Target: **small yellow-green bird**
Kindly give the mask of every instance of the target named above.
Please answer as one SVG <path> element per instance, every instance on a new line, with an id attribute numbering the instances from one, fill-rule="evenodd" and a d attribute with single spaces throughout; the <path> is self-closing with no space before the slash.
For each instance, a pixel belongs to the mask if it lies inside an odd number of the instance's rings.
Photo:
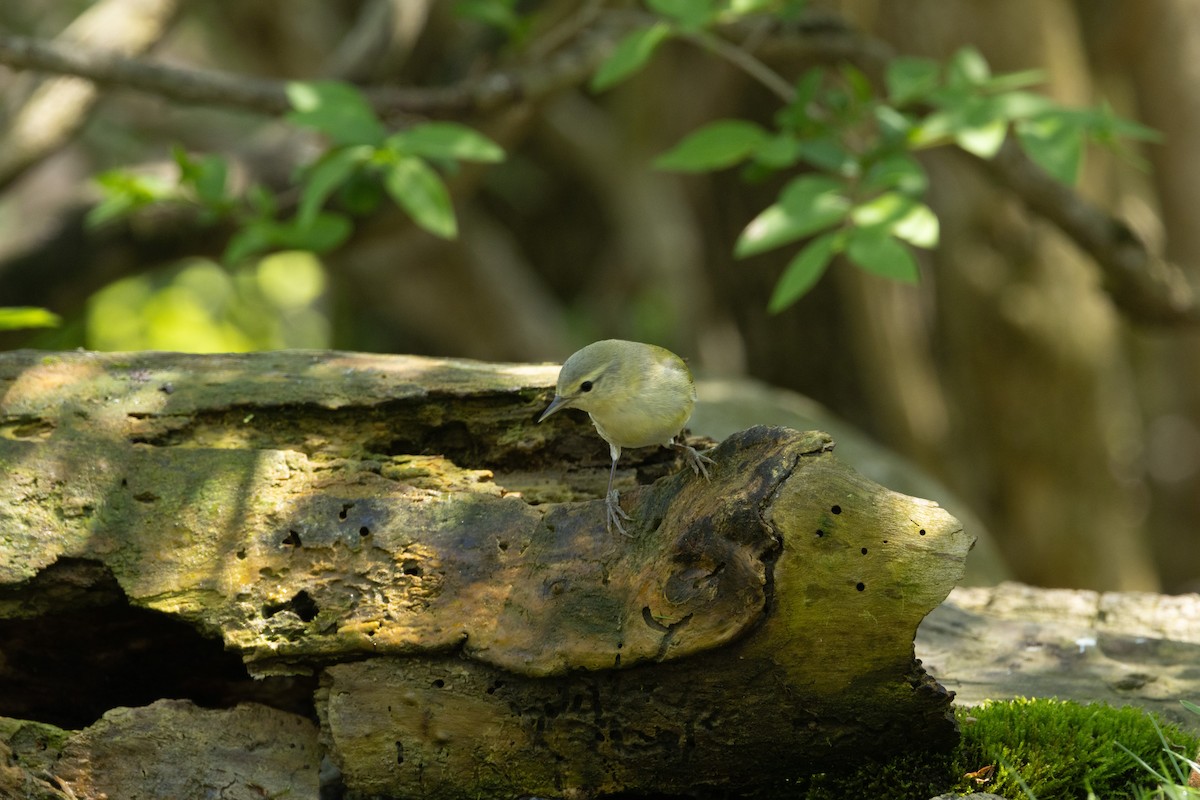
<path id="1" fill-rule="evenodd" d="M 627 535 L 621 521 L 631 519 L 620 506 L 618 493 L 613 487 L 617 464 L 623 448 L 636 448 L 660 444 L 682 450 L 694 472 L 708 478 L 707 465 L 715 462 L 689 446 L 674 441 L 690 417 L 697 397 L 692 376 L 684 361 L 673 352 L 658 346 L 630 341 L 610 339 L 592 343 L 571 355 L 562 366 L 558 377 L 555 397 L 539 418 L 538 423 L 563 408 L 577 408 L 587 412 L 601 437 L 609 444 L 612 462 L 606 496 L 607 528 Z"/>

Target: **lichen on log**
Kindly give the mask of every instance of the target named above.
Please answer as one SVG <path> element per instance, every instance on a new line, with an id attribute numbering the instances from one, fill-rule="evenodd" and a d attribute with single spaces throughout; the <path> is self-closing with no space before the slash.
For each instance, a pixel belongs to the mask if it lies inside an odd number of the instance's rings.
<path id="1" fill-rule="evenodd" d="M 948 695 L 921 671 L 911 645 L 918 624 L 960 578 L 971 538 L 937 505 L 889 492 L 838 462 L 825 435 L 758 426 L 730 437 L 710 454 L 716 462 L 711 482 L 681 470 L 665 448 L 632 452 L 620 474 L 623 507 L 632 517 L 629 538 L 605 532 L 602 496 L 607 452 L 585 418 L 561 415 L 541 426 L 533 424 L 551 391 L 556 368 L 334 353 L 283 353 L 225 356 L 55 354 L 0 355 L 0 619 L 38 613 L 20 591 L 60 558 L 101 563 L 133 605 L 173 616 L 223 640 L 257 676 L 316 673 L 323 747 L 352 795 L 454 797 L 485 795 L 750 790 L 779 784 L 798 774 L 911 746 L 944 747 L 954 739 Z"/>

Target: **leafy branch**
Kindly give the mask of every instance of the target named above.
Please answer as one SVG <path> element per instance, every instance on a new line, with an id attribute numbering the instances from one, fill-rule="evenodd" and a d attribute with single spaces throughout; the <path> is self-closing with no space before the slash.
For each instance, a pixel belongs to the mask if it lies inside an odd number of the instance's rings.
<path id="1" fill-rule="evenodd" d="M 740 119 L 717 120 L 697 130 L 655 161 L 658 168 L 699 174 L 742 165 L 744 178 L 756 181 L 777 173 L 792 174 L 775 201 L 746 225 L 734 246 L 739 259 L 801 243 L 775 287 L 767 308 L 778 313 L 803 296 L 820 278 L 837 255 L 868 272 L 904 282 L 917 282 L 920 270 L 911 248 L 932 248 L 938 245 L 939 225 L 935 214 L 923 201 L 929 178 L 913 154 L 934 147 L 955 146 L 982 159 L 994 159 L 1012 133 L 1023 152 L 1057 181 L 1072 185 L 1077 179 L 1088 140 L 1119 149 L 1122 140 L 1157 140 L 1155 132 L 1114 115 L 1109 108 L 1069 109 L 1027 89 L 1043 80 L 1037 71 L 994 75 L 978 50 L 964 47 L 944 65 L 928 59 L 897 57 L 887 62 L 879 89 L 859 69 L 850 65 L 811 68 L 792 85 L 749 52 L 718 37 L 713 29 L 770 5 L 668 0 L 646 0 L 653 15 L 646 24 L 625 35 L 591 81 L 594 89 L 606 89 L 636 74 L 666 40 L 677 39 L 695 44 L 731 62 L 773 92 L 782 102 L 771 129 Z"/>
<path id="2" fill-rule="evenodd" d="M 1147 129 L 1120 119 L 1105 108 L 1068 109 L 1029 91 L 1038 74 L 993 75 L 977 52 L 965 50 L 945 64 L 895 56 L 882 44 L 847 29 L 805 28 L 802 0 L 645 0 L 651 15 L 604 11 L 600 0 L 582 4 L 578 13 L 551 34 L 531 41 L 529 20 L 513 0 L 458 0 L 456 12 L 493 26 L 537 56 L 516 69 L 491 71 L 445 87 L 362 87 L 358 102 L 337 100 L 329 87 L 308 90 L 329 113 L 296 107 L 298 84 L 161 64 L 89 48 L 0 34 L 0 64 L 76 76 L 104 85 L 124 86 L 186 103 L 245 108 L 272 115 L 285 114 L 326 134 L 332 147 L 298 173 L 299 207 L 294 216 L 281 220 L 274 196 L 259 186 L 235 196 L 228 188 L 228 164 L 220 158 L 175 156 L 181 174 L 174 185 L 127 173 L 100 176 L 107 198 L 92 218 L 99 222 L 161 200 L 199 205 L 208 219 L 229 219 L 244 228 L 225 254 L 239 259 L 275 247 L 334 247 L 348 236 L 348 214 L 366 213 L 388 195 L 424 228 L 444 237 L 457 230 L 443 179 L 462 160 L 496 161 L 503 155 L 473 141 L 476 156 L 445 155 L 447 139 L 462 138 L 462 130 L 413 128 L 388 136 L 379 120 L 430 114 L 467 119 L 577 85 L 590 77 L 593 90 L 603 91 L 636 74 L 665 42 L 676 40 L 698 46 L 745 72 L 781 99 L 772 126 L 728 119 L 703 127 L 658 160 L 659 168 L 698 172 L 738 167 L 749 181 L 780 174 L 790 177 L 776 201 L 748 224 L 737 244 L 737 255 L 747 257 L 779 247 L 798 247 L 769 304 L 777 312 L 805 293 L 839 253 L 858 266 L 901 280 L 914 280 L 919 272 L 911 249 L 937 245 L 937 219 L 922 201 L 928 180 L 914 153 L 948 145 L 976 158 L 1033 210 L 1055 223 L 1098 262 L 1113 301 L 1135 320 L 1168 323 L 1200 321 L 1197 296 L 1180 267 L 1153 255 L 1130 229 L 1065 186 L 1077 175 L 1087 140 L 1120 149 L 1123 139 L 1152 139 Z M 754 54 L 771 46 L 826 64 L 789 82 Z M 371 134 L 355 142 L 339 139 L 333 108 L 359 106 L 349 117 Z M 755 46 L 730 39 L 757 21 Z"/>
<path id="3" fill-rule="evenodd" d="M 342 245 L 354 229 L 349 214 L 326 208 L 333 197 L 349 212 L 363 215 L 375 209 L 386 194 L 419 226 L 438 237 L 451 238 L 457 236 L 457 222 L 449 191 L 439 171 L 452 172 L 461 161 L 492 163 L 504 159 L 503 149 L 485 136 L 453 121 L 421 123 L 391 134 L 360 92 L 347 84 L 333 82 L 293 83 L 287 87 L 293 110 L 286 117 L 296 125 L 317 131 L 329 141 L 329 148 L 317 160 L 298 169 L 299 198 L 294 215 L 282 220 L 275 197 L 261 185 L 251 185 L 241 196 L 230 193 L 228 161 L 214 154 L 195 159 L 179 148 L 173 153 L 180 173 L 175 184 L 123 170 L 109 171 L 96 178 L 106 197 L 89 213 L 88 223 L 99 226 L 153 203 L 182 203 L 200 207 L 207 221 L 233 220 L 238 228 L 227 246 L 222 260 L 232 265 L 274 249 L 300 249 L 322 254 Z"/>

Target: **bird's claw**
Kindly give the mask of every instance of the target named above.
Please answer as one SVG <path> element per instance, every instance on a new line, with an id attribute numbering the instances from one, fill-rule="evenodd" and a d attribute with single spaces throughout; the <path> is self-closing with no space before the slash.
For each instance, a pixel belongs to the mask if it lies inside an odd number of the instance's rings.
<path id="1" fill-rule="evenodd" d="M 632 537 L 632 534 L 627 533 L 622 523 L 622 520 L 628 521 L 633 518 L 623 510 L 619 503 L 619 495 L 618 491 L 614 489 L 609 491 L 605 500 L 607 519 L 607 530 L 611 533 L 614 527 L 621 535 Z"/>
<path id="2" fill-rule="evenodd" d="M 708 470 L 705 465 L 715 465 L 716 462 L 705 454 L 698 451 L 693 447 L 688 445 L 678 443 L 674 443 L 675 447 L 683 451 L 688 464 L 696 475 L 702 475 L 707 481 L 710 477 Z"/>

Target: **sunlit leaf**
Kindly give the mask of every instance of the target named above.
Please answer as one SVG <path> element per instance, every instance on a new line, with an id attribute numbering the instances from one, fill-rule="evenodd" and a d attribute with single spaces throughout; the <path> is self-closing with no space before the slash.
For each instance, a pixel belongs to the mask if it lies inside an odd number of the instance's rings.
<path id="1" fill-rule="evenodd" d="M 389 166 L 384 173 L 384 184 L 389 194 L 397 203 L 420 227 L 441 238 L 452 239 L 457 235 L 457 223 L 448 189 L 438 174 L 419 158 L 406 157 Z"/>
<path id="2" fill-rule="evenodd" d="M 334 81 L 314 82 L 289 82 L 286 87 L 287 94 L 294 110 L 286 116 L 293 123 L 314 129 L 327 136 L 336 145 L 355 145 L 359 144 L 380 145 L 386 133 L 385 128 L 362 93 L 348 84 Z"/>
<path id="3" fill-rule="evenodd" d="M 909 283 L 917 283 L 919 276 L 919 269 L 913 256 L 906 246 L 895 238 L 879 228 L 855 228 L 850 232 L 845 251 L 846 257 L 866 271 L 891 279 Z"/>
<path id="4" fill-rule="evenodd" d="M 387 145 L 396 152 L 436 159 L 444 159 L 491 163 L 503 161 L 505 157 L 504 149 L 487 137 L 471 128 L 458 123 L 448 122 L 429 122 L 416 125 L 387 138 Z"/>
<path id="5" fill-rule="evenodd" d="M 938 217 L 927 205 L 914 201 L 912 206 L 905 215 L 895 222 L 891 227 L 891 231 L 894 236 L 912 245 L 928 249 L 936 247 L 940 239 L 940 225 Z"/>
<path id="6" fill-rule="evenodd" d="M 61 317 L 46 309 L 37 307 L 0 307 L 0 330 L 10 330 L 34 328 L 58 327 L 61 323 Z"/>
<path id="7" fill-rule="evenodd" d="M 818 281 L 837 252 L 840 236 L 839 232 L 830 232 L 815 238 L 804 246 L 789 262 L 773 291 L 768 306 L 769 313 L 777 313 L 787 308 L 808 291 Z"/>
<path id="8" fill-rule="evenodd" d="M 618 42 L 613 51 L 597 70 L 591 81 L 590 86 L 593 91 L 602 91 L 612 87 L 634 74 L 643 67 L 657 48 L 669 36 L 670 28 L 666 23 L 660 22 L 645 28 L 638 29 L 628 34 Z"/>
<path id="9" fill-rule="evenodd" d="M 952 56 L 947 68 L 947 82 L 953 86 L 978 86 L 986 83 L 991 77 L 991 70 L 986 60 L 978 49 L 971 46 L 967 46 L 960 49 Z"/>
<path id="10" fill-rule="evenodd" d="M 769 133 L 760 126 L 747 120 L 730 119 L 712 122 L 691 133 L 673 148 L 657 158 L 654 163 L 657 168 L 676 171 L 693 172 L 716 170 L 731 166 L 747 158 L 769 139 Z"/>
<path id="11" fill-rule="evenodd" d="M 781 193 L 778 201 L 765 209 L 749 223 L 738 238 L 734 252 L 740 258 L 757 254 L 808 236 L 843 220 L 850 209 L 850 202 L 843 193 L 845 186 L 838 180 L 821 176 L 809 175 L 793 179 Z"/>
<path id="12" fill-rule="evenodd" d="M 84 222 L 90 227 L 95 227 L 126 216 L 136 210 L 152 203 L 178 198 L 178 190 L 169 183 L 155 176 L 138 174 L 125 170 L 117 169 L 101 173 L 93 178 L 104 194 L 103 200 L 88 212 Z"/>
<path id="13" fill-rule="evenodd" d="M 907 195 L 896 192 L 885 192 L 868 201 L 857 206 L 850 212 L 850 220 L 860 228 L 874 228 L 920 247 L 929 248 L 936 246 L 939 238 L 939 222 L 932 210 L 923 203 Z"/>
<path id="14" fill-rule="evenodd" d="M 990 159 L 997 153 L 1003 144 L 1007 134 L 1007 122 L 1002 119 L 995 119 L 983 125 L 961 129 L 954 136 L 956 143 L 965 150 L 984 159 Z"/>

